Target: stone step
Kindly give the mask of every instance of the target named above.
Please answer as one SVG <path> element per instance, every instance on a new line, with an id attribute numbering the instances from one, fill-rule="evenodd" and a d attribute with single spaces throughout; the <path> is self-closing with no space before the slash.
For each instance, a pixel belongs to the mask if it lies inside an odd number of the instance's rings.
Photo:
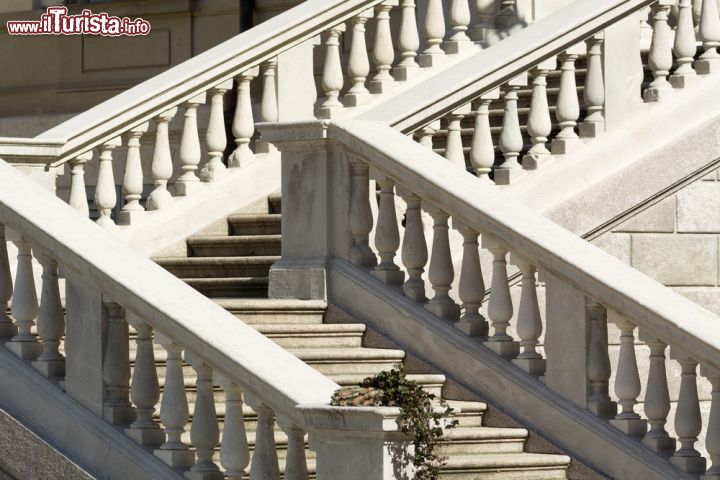
<path id="1" fill-rule="evenodd" d="M 514 428 L 468 427 L 452 429 L 444 436 L 441 448 L 442 454 L 448 456 L 497 453 L 519 453 L 523 452 L 528 433 L 526 429 Z"/>
<path id="2" fill-rule="evenodd" d="M 263 276 L 247 277 L 202 278 L 179 278 L 201 293 L 210 298 L 226 298 L 231 296 L 242 298 L 262 299 L 267 298 L 268 292 L 268 277 L 264 274 Z"/>
<path id="3" fill-rule="evenodd" d="M 251 324 L 321 324 L 327 305 L 325 301 L 317 300 L 271 299 L 225 298 L 213 298 L 216 303 L 246 323 Z"/>
<path id="4" fill-rule="evenodd" d="M 229 231 L 230 235 L 277 235 L 281 234 L 281 214 L 235 214 L 228 217 Z"/>
<path id="5" fill-rule="evenodd" d="M 517 453 L 513 454 L 457 455 L 449 457 L 440 474 L 439 479 L 466 480 L 555 480 L 567 478 L 567 468 L 570 462 L 570 458 L 563 455 L 540 454 L 530 453 Z"/>
<path id="6" fill-rule="evenodd" d="M 171 273 L 183 279 L 196 278 L 218 278 L 263 277 L 268 275 L 271 265 L 281 257 L 276 256 L 236 257 L 231 256 L 227 257 L 170 257 L 155 259 L 157 263 Z"/>
<path id="7" fill-rule="evenodd" d="M 191 237 L 187 240 L 188 248 L 188 256 L 195 257 L 225 257 L 248 256 L 279 256 L 281 252 L 281 235 L 247 235 L 225 236 L 218 235 L 216 236 L 197 236 Z"/>
<path id="8" fill-rule="evenodd" d="M 281 212 L 282 201 L 281 200 L 281 193 L 277 192 L 268 196 L 268 205 L 270 214 L 280 214 Z"/>
<path id="9" fill-rule="evenodd" d="M 447 400 L 447 404 L 453 409 L 453 418 L 457 420 L 459 427 L 479 427 L 483 425 L 483 418 L 487 410 L 487 404 L 480 402 L 463 401 L 451 400 Z"/>
<path id="10" fill-rule="evenodd" d="M 253 326 L 261 333 L 283 347 L 288 349 L 299 348 L 350 348 L 362 346 L 362 339 L 366 328 L 364 324 L 257 324 Z"/>

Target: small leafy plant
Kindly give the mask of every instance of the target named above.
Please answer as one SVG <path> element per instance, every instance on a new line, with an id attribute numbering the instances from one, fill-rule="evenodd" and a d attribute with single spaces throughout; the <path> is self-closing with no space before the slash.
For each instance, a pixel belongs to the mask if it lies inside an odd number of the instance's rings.
<path id="1" fill-rule="evenodd" d="M 340 406 L 388 406 L 399 407 L 400 411 L 397 423 L 400 430 L 411 437 L 414 448 L 413 462 L 416 480 L 437 480 L 441 468 L 447 459 L 438 452 L 438 445 L 445 430 L 457 427 L 457 420 L 443 422 L 443 418 L 451 413 L 452 409 L 443 402 L 439 403 L 446 411 L 438 413 L 433 406 L 434 395 L 423 390 L 417 382 L 407 379 L 405 370 L 401 364 L 388 371 L 384 371 L 363 380 L 359 386 L 344 387 L 336 391 L 331 400 L 331 405 Z"/>

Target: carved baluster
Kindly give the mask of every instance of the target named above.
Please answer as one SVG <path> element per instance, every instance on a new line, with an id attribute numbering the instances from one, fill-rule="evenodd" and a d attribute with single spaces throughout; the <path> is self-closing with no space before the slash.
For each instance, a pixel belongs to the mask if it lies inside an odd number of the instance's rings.
<path id="1" fill-rule="evenodd" d="M 394 60 L 394 51 L 390 26 L 390 12 L 392 5 L 387 3 L 383 3 L 375 6 L 375 23 L 376 27 L 375 36 L 375 40 L 373 48 L 373 61 L 377 72 L 367 86 L 372 93 L 386 93 L 391 89 L 394 83 L 394 78 L 389 74 Z"/>
<path id="2" fill-rule="evenodd" d="M 695 68 L 698 74 L 709 74 L 714 73 L 720 70 L 720 56 L 718 53 L 718 47 L 720 47 L 720 14 L 717 0 L 702 0 L 702 11 L 699 26 L 699 35 L 703 43 L 704 52 L 695 63 Z"/>
<path id="3" fill-rule="evenodd" d="M 445 52 L 441 47 L 446 30 L 442 0 L 428 0 L 424 22 L 426 48 L 419 57 L 419 62 L 422 67 L 433 67 L 439 65 L 445 58 Z"/>
<path id="4" fill-rule="evenodd" d="M 494 331 L 484 345 L 503 357 L 514 358 L 519 354 L 519 344 L 513 340 L 511 336 L 506 333 L 513 314 L 513 306 L 510 293 L 507 271 L 507 258 L 508 248 L 498 239 L 490 235 L 483 235 L 483 248 L 488 249 L 493 255 L 493 266 L 490 295 L 487 313 Z"/>
<path id="5" fill-rule="evenodd" d="M 353 264 L 370 268 L 376 267 L 377 260 L 368 243 L 369 234 L 372 229 L 373 221 L 369 197 L 369 189 L 368 166 L 359 158 L 350 163 L 351 177 L 351 185 L 350 226 L 353 242 L 350 253 L 350 259 Z"/>
<path id="6" fill-rule="evenodd" d="M 467 34 L 468 27 L 471 20 L 470 10 L 468 0 L 451 0 L 450 4 L 449 15 L 450 26 L 453 32 L 449 39 L 445 42 L 444 47 L 445 51 L 449 54 L 455 54 L 467 51 L 474 46 Z"/>
<path id="7" fill-rule="evenodd" d="M 702 457 L 695 447 L 702 427 L 702 421 L 698 396 L 696 372 L 697 368 L 697 361 L 682 353 L 677 360 L 682 369 L 679 395 L 674 425 L 680 445 L 669 461 L 685 472 L 693 474 L 704 473 L 706 468 L 706 459 Z M 686 7 L 686 15 L 690 15 L 689 7 Z"/>
<path id="8" fill-rule="evenodd" d="M 205 104 L 207 96 L 203 93 L 190 99 L 184 103 L 184 122 L 180 145 L 180 150 L 179 154 L 182 174 L 177 179 L 175 187 L 175 195 L 180 196 L 185 196 L 190 194 L 198 188 L 200 184 L 200 180 L 196 174 L 202 155 L 201 150 L 197 122 L 197 109 L 199 105 Z"/>
<path id="9" fill-rule="evenodd" d="M 68 204 L 72 207 L 80 212 L 85 218 L 89 218 L 89 208 L 85 182 L 84 177 L 84 165 L 92 159 L 93 153 L 91 150 L 77 156 L 73 159 L 69 161 L 71 168 L 71 183 Z"/>
<path id="10" fill-rule="evenodd" d="M 182 366 L 182 348 L 167 337 L 156 332 L 155 341 L 165 349 L 167 353 L 165 380 L 160 408 L 160 420 L 167 436 L 166 440 L 159 448 L 154 451 L 155 456 L 161 459 L 172 468 L 188 468 L 194 464 L 195 453 L 190 451 L 188 446 L 182 442 L 181 437 L 190 418 Z"/>
<path id="11" fill-rule="evenodd" d="M 653 73 L 654 79 L 648 88 L 644 93 L 643 97 L 646 102 L 654 102 L 661 101 L 671 90 L 671 86 L 667 78 L 671 69 L 673 64 L 672 41 L 672 30 L 668 24 L 668 20 L 671 6 L 675 4 L 675 0 L 660 0 L 652 5 L 653 19 L 653 32 L 649 55 L 649 66 Z"/>
<path id="12" fill-rule="evenodd" d="M 375 244 L 379 254 L 380 260 L 372 274 L 387 284 L 402 284 L 404 280 L 404 274 L 394 262 L 394 258 L 400 245 L 398 223 L 395 208 L 394 181 L 387 178 L 376 181 L 380 187 L 380 196 L 377 225 L 375 233 Z"/>
<path id="13" fill-rule="evenodd" d="M 555 56 L 538 65 L 533 71 L 533 90 L 529 115 L 527 122 L 527 130 L 532 142 L 532 146 L 523 158 L 522 167 L 527 170 L 533 170 L 539 168 L 550 159 L 551 154 L 546 145 L 552 130 L 552 124 L 547 95 L 547 77 L 549 73 L 557 68 L 557 60 Z"/>
<path id="14" fill-rule="evenodd" d="M 699 26 L 701 19 L 701 14 L 703 2 L 705 0 L 692 0 L 692 13 L 693 23 L 697 32 L 699 30 Z"/>
<path id="15" fill-rule="evenodd" d="M 460 307 L 449 295 L 454 275 L 454 271 L 451 254 L 449 240 L 448 214 L 433 206 L 429 206 L 428 211 L 434 220 L 433 235 L 433 240 L 428 278 L 435 293 L 432 299 L 425 305 L 426 309 L 442 319 L 454 322 L 458 320 L 460 315 Z"/>
<path id="16" fill-rule="evenodd" d="M 586 40 L 587 48 L 587 73 L 585 81 L 584 95 L 584 99 L 587 110 L 587 115 L 583 123 L 579 124 L 579 132 L 581 137 L 588 138 L 593 138 L 597 137 L 603 133 L 605 129 L 605 121 L 603 113 L 605 98 L 605 93 L 604 78 L 602 68 L 602 48 L 604 40 L 604 34 L 600 33 Z"/>
<path id="17" fill-rule="evenodd" d="M 340 24 L 330 29 L 322 35 L 325 51 L 325 57 L 322 77 L 321 82 L 321 86 L 325 94 L 325 98 L 320 105 L 318 112 L 318 118 L 330 118 L 343 108 L 343 104 L 339 101 L 339 96 L 344 84 L 344 80 L 340 55 L 340 36 L 345 30 L 345 24 Z"/>
<path id="18" fill-rule="evenodd" d="M 531 375 L 541 375 L 545 373 L 546 362 L 536 350 L 543 327 L 538 301 L 536 287 L 536 274 L 537 268 L 529 262 L 517 256 L 514 261 L 522 273 L 522 280 L 521 295 L 517 318 L 517 333 L 523 350 L 513 362 L 517 366 Z"/>
<path id="19" fill-rule="evenodd" d="M 701 478 L 704 480 L 717 480 L 720 476 L 720 374 L 717 370 L 711 369 L 707 369 L 703 367 L 701 371 L 708 379 L 712 385 L 711 404 L 711 408 L 708 421 L 705 446 L 710 456 L 712 464 L 711 468 Z"/>
<path id="20" fill-rule="evenodd" d="M 559 56 L 561 64 L 561 76 L 556 109 L 556 118 L 562 130 L 552 142 L 551 147 L 552 154 L 564 154 L 569 152 L 578 146 L 582 143 L 575 130 L 580 113 L 580 109 L 577 92 L 575 62 L 579 56 L 570 50 Z"/>
<path id="21" fill-rule="evenodd" d="M 255 123 L 253 115 L 250 88 L 252 80 L 259 74 L 259 67 L 255 67 L 241 73 L 236 79 L 237 87 L 237 101 L 232 126 L 232 130 L 236 145 L 236 148 L 230 156 L 228 160 L 228 167 L 232 168 L 241 167 L 246 165 L 254 160 L 255 156 L 253 152 L 250 148 L 250 143 L 255 131 Z"/>
<path id="22" fill-rule="evenodd" d="M 370 72 L 370 66 L 366 42 L 366 24 L 372 15 L 372 11 L 364 13 L 352 18 L 350 21 L 352 28 L 352 35 L 350 52 L 348 64 L 348 74 L 353 84 L 344 97 L 344 103 L 350 107 L 361 105 L 367 102 L 371 97 L 368 89 L 366 88 L 365 83 Z"/>
<path id="23" fill-rule="evenodd" d="M 693 66 L 694 59 L 697 49 L 695 31 L 693 21 L 691 0 L 679 0 L 678 7 L 678 15 L 677 26 L 675 30 L 675 38 L 673 46 L 673 50 L 678 66 L 670 78 L 671 85 L 676 88 L 685 88 L 694 82 L 697 78 L 697 74 Z"/>
<path id="24" fill-rule="evenodd" d="M 402 193 L 402 197 L 407 205 L 405 217 L 406 221 L 401 254 L 403 264 L 408 272 L 408 278 L 402 288 L 405 295 L 414 301 L 423 303 L 427 301 L 424 282 L 422 275 L 428 260 L 428 251 L 423 227 L 421 209 L 421 198 L 411 193 Z"/>
<path id="25" fill-rule="evenodd" d="M 509 29 L 517 25 L 520 21 L 517 12 L 516 0 L 500 0 L 499 12 L 496 16 L 495 21 L 496 26 L 501 29 Z"/>
<path id="26" fill-rule="evenodd" d="M 65 375 L 65 359 L 58 349 L 65 330 L 65 321 L 58 280 L 58 265 L 56 260 L 46 255 L 38 255 L 38 259 L 43 266 L 41 299 L 37 325 L 38 335 L 42 341 L 42 352 L 33 363 L 33 367 L 46 377 L 60 377 Z"/>
<path id="27" fill-rule="evenodd" d="M 127 145 L 127 149 L 124 174 L 123 179 L 123 191 L 126 202 L 119 215 L 119 219 L 118 223 L 121 225 L 130 225 L 136 222 L 146 214 L 145 210 L 140 201 L 144 186 L 142 165 L 140 151 L 140 140 L 143 134 L 147 132 L 149 125 L 147 122 L 133 128 L 124 135 Z"/>
<path id="28" fill-rule="evenodd" d="M 0 339 L 6 339 L 11 338 L 17 334 L 17 327 L 13 324 L 11 319 L 7 312 L 8 305 L 13 295 L 13 283 L 8 254 L 7 249 L 7 244 L 5 236 L 5 225 L 0 223 Z"/>
<path id="29" fill-rule="evenodd" d="M 635 352 L 635 339 L 634 332 L 636 326 L 620 316 L 617 321 L 617 325 L 621 332 L 620 341 L 620 350 L 615 381 L 615 390 L 621 410 L 610 423 L 627 435 L 634 436 L 643 436 L 647 431 L 647 421 L 640 418 L 639 414 L 634 411 L 634 407 L 641 392 L 641 386 Z"/>
<path id="30" fill-rule="evenodd" d="M 158 210 L 164 208 L 173 201 L 172 196 L 168 189 L 168 182 L 173 173 L 173 165 L 170 147 L 168 130 L 170 122 L 177 112 L 177 108 L 174 107 L 156 117 L 154 120 L 156 125 L 156 138 L 151 167 L 155 188 L 150 194 L 147 201 L 147 210 Z"/>
<path id="31" fill-rule="evenodd" d="M 263 90 L 261 100 L 261 120 L 264 122 L 277 122 L 279 117 L 278 108 L 276 83 L 278 59 L 273 57 L 262 64 L 263 80 Z"/>
<path id="32" fill-rule="evenodd" d="M 475 42 L 479 41 L 488 40 L 493 32 L 495 31 L 495 23 L 496 9 L 497 5 L 496 0 L 475 0 L 475 11 L 477 15 L 476 21 L 470 29 L 470 36 Z"/>
<path id="33" fill-rule="evenodd" d="M 213 450 L 219 443 L 219 429 L 214 400 L 212 380 L 212 369 L 201 359 L 194 354 L 186 351 L 186 359 L 192 364 L 197 376 L 196 383 L 197 391 L 191 427 L 191 441 L 196 450 L 197 457 L 195 463 L 186 474 L 186 478 L 193 480 L 223 480 L 224 476 L 213 460 Z"/>
<path id="34" fill-rule="evenodd" d="M 243 403 L 242 393 L 239 386 L 223 377 L 221 385 L 225 391 L 225 412 L 220 455 L 220 461 L 228 480 L 241 480 L 245 469 L 249 463 L 250 457 L 242 409 Z"/>
<path id="35" fill-rule="evenodd" d="M 415 12 L 415 0 L 401 0 L 400 7 L 402 12 L 400 30 L 398 38 L 398 47 L 402 59 L 393 71 L 395 79 L 399 81 L 405 81 L 419 72 L 419 66 L 415 59 L 420 43 Z"/>
<path id="36" fill-rule="evenodd" d="M 457 165 L 461 170 L 466 170 L 466 166 L 463 143 L 462 142 L 462 121 L 467 114 L 470 113 L 471 104 L 468 104 L 456 110 L 447 116 L 448 130 L 445 156 L 452 164 Z"/>
<path id="37" fill-rule="evenodd" d="M 611 369 L 608 351 L 607 316 L 607 311 L 605 307 L 598 303 L 588 300 L 587 306 L 590 324 L 590 334 L 587 361 L 587 376 L 590 384 L 589 389 L 588 410 L 596 416 L 605 417 L 614 417 L 617 411 L 616 404 L 609 399 L 609 380 L 611 373 Z"/>
<path id="38" fill-rule="evenodd" d="M 107 329 L 103 362 L 103 379 L 106 391 L 103 406 L 103 415 L 106 420 L 115 425 L 127 425 L 133 422 L 136 417 L 129 400 L 129 384 L 131 376 L 129 357 L 129 337 L 128 324 L 125 317 L 125 310 L 119 305 L 113 302 L 107 302 L 103 305 L 105 312 Z"/>
<path id="39" fill-rule="evenodd" d="M 160 446 L 164 439 L 164 434 L 153 418 L 155 411 L 155 406 L 158 402 L 160 397 L 160 390 L 156 368 L 153 341 L 153 331 L 151 326 L 135 317 L 128 316 L 133 319 L 132 324 L 137 333 L 136 342 L 136 355 L 130 388 L 130 397 L 135 407 L 136 419 L 125 432 L 142 446 Z"/>
<path id="40" fill-rule="evenodd" d="M 288 437 L 287 453 L 284 476 L 284 480 L 308 480 L 307 462 L 305 452 L 305 431 L 285 419 L 279 418 L 278 423 Z"/>
<path id="41" fill-rule="evenodd" d="M 500 148 L 505 158 L 504 162 L 495 170 L 495 183 L 501 185 L 505 185 L 510 183 L 523 174 L 522 169 L 518 161 L 518 157 L 524 145 L 524 143 L 519 121 L 517 106 L 518 96 L 518 91 L 521 86 L 527 85 L 527 73 L 509 82 L 505 87 L 503 125 L 499 143 Z"/>
<path id="42" fill-rule="evenodd" d="M 496 89 L 481 96 L 476 111 L 475 128 L 473 134 L 470 156 L 470 162 L 479 179 L 488 184 L 493 183 L 490 179 L 489 176 L 495 161 L 495 149 L 492 136 L 489 115 L 489 108 L 492 101 L 499 98 L 499 89 Z"/>
<path id="43" fill-rule="evenodd" d="M 434 146 L 433 137 L 436 134 L 440 127 L 440 121 L 436 120 L 419 130 L 418 134 L 418 142 L 430 150 L 433 151 Z"/>
<path id="44" fill-rule="evenodd" d="M 97 224 L 103 227 L 112 229 L 116 227 L 115 223 L 111 217 L 112 211 L 115 207 L 117 202 L 117 196 L 114 179 L 112 161 L 112 153 L 115 148 L 121 145 L 120 138 L 116 138 L 101 145 L 95 195 L 95 204 L 100 216 L 97 220 Z"/>
<path id="45" fill-rule="evenodd" d="M 209 158 L 200 171 L 199 176 L 202 181 L 209 182 L 221 177 L 226 171 L 226 167 L 223 161 L 224 152 L 227 146 L 227 139 L 225 125 L 224 108 L 224 96 L 226 92 L 232 89 L 232 80 L 228 80 L 215 86 L 208 91 L 211 101 L 210 112 L 206 134 L 206 141 Z"/>
<path id="46" fill-rule="evenodd" d="M 485 296 L 485 286 L 479 257 L 478 232 L 463 224 L 456 222 L 456 227 L 463 236 L 463 253 L 459 287 L 459 296 L 462 302 L 463 313 L 456 327 L 469 336 L 476 337 L 486 336 L 488 331 L 487 320 L 478 312 Z"/>
<path id="47" fill-rule="evenodd" d="M 17 266 L 14 289 L 12 297 L 11 313 L 16 322 L 17 333 L 10 342 L 6 343 L 7 348 L 20 358 L 33 360 L 37 358 L 43 348 L 31 332 L 38 314 L 38 303 L 32 266 L 32 256 L 31 245 L 23 236 L 21 239 L 14 242 L 18 249 L 17 260 Z"/>
<path id="48" fill-rule="evenodd" d="M 257 420 L 256 441 L 254 453 L 251 461 L 250 476 L 250 480 L 279 480 L 280 477 L 276 447 L 274 437 L 274 414 L 273 410 L 259 399 L 253 395 L 246 395 L 246 403 L 254 410 L 257 415 Z"/>
<path id="49" fill-rule="evenodd" d="M 665 361 L 667 345 L 661 341 L 651 337 L 646 342 L 650 349 L 650 362 L 644 402 L 644 412 L 650 425 L 650 429 L 644 436 L 642 440 L 643 445 L 658 453 L 668 455 L 675 450 L 675 439 L 671 438 L 665 429 L 667 418 L 671 408 L 667 380 Z"/>

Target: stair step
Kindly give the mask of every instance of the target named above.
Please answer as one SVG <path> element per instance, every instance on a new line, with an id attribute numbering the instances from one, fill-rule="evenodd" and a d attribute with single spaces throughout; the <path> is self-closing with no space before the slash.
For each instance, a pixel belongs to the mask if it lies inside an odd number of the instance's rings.
<path id="1" fill-rule="evenodd" d="M 236 277 L 214 278 L 179 278 L 201 293 L 210 298 L 222 298 L 231 296 L 258 299 L 267 298 L 268 290 L 268 276 L 260 276 L 256 277 Z"/>
<path id="2" fill-rule="evenodd" d="M 452 429 L 444 436 L 441 450 L 444 455 L 449 456 L 473 454 L 502 453 L 519 453 L 523 452 L 528 433 L 526 429 L 512 428 L 468 427 Z"/>
<path id="3" fill-rule="evenodd" d="M 365 348 L 338 348 L 316 349 L 306 348 L 302 349 L 287 349 L 300 359 L 320 372 L 332 378 L 336 375 L 351 374 L 356 374 L 368 376 L 374 375 L 382 371 L 391 369 L 405 358 L 405 352 L 401 350 Z"/>
<path id="4" fill-rule="evenodd" d="M 229 231 L 231 235 L 276 235 L 281 234 L 281 214 L 235 214 L 228 217 Z"/>
<path id="5" fill-rule="evenodd" d="M 303 348 L 346 348 L 361 347 L 364 333 L 366 328 L 364 324 L 255 324 L 254 326 L 257 330 L 283 347 L 288 349 Z"/>
<path id="6" fill-rule="evenodd" d="M 440 474 L 439 479 L 466 480 L 544 480 L 567 479 L 566 471 L 570 461 L 569 457 L 562 455 L 522 453 L 514 454 L 460 455 L 449 457 Z"/>
<path id="7" fill-rule="evenodd" d="M 187 240 L 188 248 L 188 255 L 194 257 L 223 257 L 246 256 L 279 256 L 281 252 L 281 235 L 248 235 L 225 236 L 215 235 L 217 236 L 197 236 L 191 237 Z"/>
<path id="8" fill-rule="evenodd" d="M 171 273 L 184 279 L 193 278 L 262 277 L 268 275 L 271 265 L 281 257 L 276 256 L 236 257 L 171 257 L 156 259 L 157 263 Z"/>
<path id="9" fill-rule="evenodd" d="M 312 300 L 275 299 L 223 298 L 213 298 L 217 304 L 248 324 L 321 324 L 327 305 L 325 301 Z M 264 283 L 267 287 L 267 278 Z"/>
<path id="10" fill-rule="evenodd" d="M 481 402 L 471 402 L 463 401 L 449 400 L 445 402 L 454 410 L 453 414 L 453 418 L 458 421 L 458 427 L 479 427 L 483 425 L 483 417 L 487 410 L 487 405 Z"/>
<path id="11" fill-rule="evenodd" d="M 407 379 L 417 382 L 425 391 L 434 395 L 438 399 L 442 397 L 442 389 L 446 380 L 444 375 L 432 374 L 408 374 Z M 331 379 L 341 386 L 351 386 L 358 385 L 369 375 L 355 374 L 346 374 L 342 375 L 333 375 Z M 481 426 L 479 425 L 471 425 L 474 426 Z"/>

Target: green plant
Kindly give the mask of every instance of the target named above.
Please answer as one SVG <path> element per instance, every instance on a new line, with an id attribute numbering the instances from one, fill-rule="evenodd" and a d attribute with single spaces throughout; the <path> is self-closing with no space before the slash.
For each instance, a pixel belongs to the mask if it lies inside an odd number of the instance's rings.
<path id="1" fill-rule="evenodd" d="M 438 478 L 440 469 L 447 459 L 438 452 L 438 445 L 444 433 L 444 429 L 451 429 L 457 426 L 457 420 L 443 422 L 443 418 L 450 414 L 452 409 L 443 402 L 439 404 L 446 410 L 437 412 L 434 404 L 435 395 L 424 391 L 418 383 L 407 379 L 403 366 L 399 365 L 388 371 L 384 371 L 363 380 L 359 386 L 345 387 L 336 391 L 331 401 L 332 406 L 390 406 L 399 407 L 400 411 L 397 421 L 399 430 L 411 437 L 414 450 L 412 461 L 415 468 L 415 480 L 434 480 Z"/>

